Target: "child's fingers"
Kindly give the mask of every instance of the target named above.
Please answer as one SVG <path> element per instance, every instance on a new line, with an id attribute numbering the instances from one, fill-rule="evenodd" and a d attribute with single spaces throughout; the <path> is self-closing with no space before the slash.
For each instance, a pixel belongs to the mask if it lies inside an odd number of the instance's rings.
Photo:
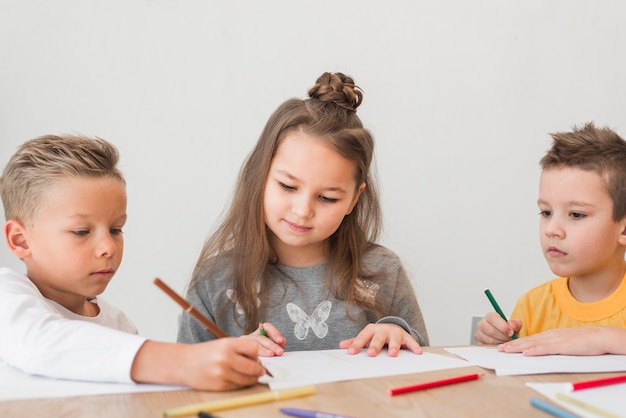
<path id="1" fill-rule="evenodd" d="M 257 349 L 257 355 L 265 357 L 279 356 L 284 354 L 284 349 L 269 338 L 261 335 L 257 332 L 250 334 L 245 336 L 239 337 L 245 339 L 254 340 L 258 344 Z"/>
<path id="2" fill-rule="evenodd" d="M 423 354 L 423 350 L 422 348 L 416 340 L 411 336 L 407 334 L 405 338 L 404 339 L 404 346 L 411 351 L 416 354 Z"/>
<path id="3" fill-rule="evenodd" d="M 475 336 L 476 341 L 480 344 L 499 344 L 504 342 L 510 340 L 514 330 L 512 328 L 510 324 L 505 321 L 495 312 L 490 312 L 477 324 Z"/>
<path id="4" fill-rule="evenodd" d="M 351 344 L 347 347 L 347 350 L 349 354 L 356 354 L 360 352 L 363 348 L 366 348 L 370 340 L 362 337 L 360 338 L 358 337 L 353 339 L 352 340 Z"/>
<path id="5" fill-rule="evenodd" d="M 391 337 L 387 345 L 387 351 L 389 356 L 392 357 L 397 357 L 397 356 L 399 352 L 402 347 L 402 338 L 395 338 Z"/>
<path id="6" fill-rule="evenodd" d="M 349 338 L 351 339 L 342 340 L 339 344 L 339 348 L 344 349 L 346 349 L 351 346 L 354 340 L 354 338 Z"/>
<path id="7" fill-rule="evenodd" d="M 479 345 L 490 345 L 499 344 L 509 340 L 510 338 L 503 334 L 498 331 L 495 335 L 492 327 L 488 332 L 486 332 L 480 329 L 477 329 L 475 336 L 476 343 Z"/>
<path id="8" fill-rule="evenodd" d="M 485 315 L 484 319 L 486 322 L 497 330 L 504 334 L 506 334 L 510 327 L 508 323 L 498 314 L 495 312 L 490 312 Z"/>
<path id="9" fill-rule="evenodd" d="M 342 341 L 340 344 L 340 348 L 347 348 L 348 354 L 356 354 L 369 345 L 374 333 L 374 329 L 370 323 L 354 338 L 347 340 Z M 346 342 L 349 341 L 349 343 Z"/>
<path id="10" fill-rule="evenodd" d="M 416 354 L 422 354 L 423 350 L 417 341 L 409 334 L 403 329 L 395 329 L 389 333 L 387 344 L 388 355 L 391 357 L 396 357 L 401 349 L 405 348 L 410 350 Z"/>
<path id="11" fill-rule="evenodd" d="M 385 333 L 375 333 L 369 342 L 367 352 L 368 356 L 373 357 L 377 356 L 384 346 L 388 341 L 388 335 Z"/>
<path id="12" fill-rule="evenodd" d="M 417 341 L 401 327 L 394 324 L 369 324 L 354 338 L 344 340 L 340 342 L 340 348 L 347 349 L 349 354 L 355 354 L 367 347 L 367 352 L 368 356 L 374 357 L 378 355 L 383 348 L 387 346 L 388 355 L 393 357 L 397 356 L 400 350 L 405 347 L 417 354 L 423 353 L 422 349 Z"/>
<path id="13" fill-rule="evenodd" d="M 261 323 L 266 337 L 270 339 L 279 346 L 284 347 L 286 340 L 282 335 L 278 329 L 272 324 L 268 322 L 264 322 L 266 323 Z"/>
<path id="14" fill-rule="evenodd" d="M 522 324 L 521 320 L 517 319 L 510 319 L 509 322 L 509 324 L 514 331 L 514 332 L 518 333 L 521 329 L 522 328 Z"/>

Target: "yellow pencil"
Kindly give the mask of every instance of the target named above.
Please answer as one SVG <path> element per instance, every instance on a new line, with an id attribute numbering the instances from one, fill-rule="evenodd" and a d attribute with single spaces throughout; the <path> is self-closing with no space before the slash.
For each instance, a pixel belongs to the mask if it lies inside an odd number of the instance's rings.
<path id="1" fill-rule="evenodd" d="M 168 418 L 195 415 L 200 411 L 211 412 L 257 404 L 311 395 L 315 393 L 315 386 L 304 386 L 295 388 L 265 392 L 261 393 L 236 397 L 225 399 L 194 404 L 166 410 L 163 415 Z"/>
<path id="2" fill-rule="evenodd" d="M 607 418 L 619 418 L 619 416 L 600 408 L 570 397 L 561 393 L 556 393 L 556 398 L 564 401 L 593 413 L 599 416 Z"/>

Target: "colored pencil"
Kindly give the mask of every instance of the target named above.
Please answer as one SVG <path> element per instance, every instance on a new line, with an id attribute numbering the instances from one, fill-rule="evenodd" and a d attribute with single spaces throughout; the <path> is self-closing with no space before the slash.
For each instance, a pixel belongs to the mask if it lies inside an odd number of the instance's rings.
<path id="1" fill-rule="evenodd" d="M 558 418 L 580 418 L 579 416 L 569 412 L 540 399 L 535 397 L 531 397 L 530 402 L 532 406 L 537 408 Z"/>
<path id="2" fill-rule="evenodd" d="M 413 385 L 389 389 L 388 396 L 393 396 L 410 392 L 432 388 L 440 386 L 452 384 L 477 379 L 484 374 L 478 373 L 474 373 L 472 374 L 464 375 L 433 381 L 421 383 Z"/>
<path id="3" fill-rule="evenodd" d="M 220 338 L 228 337 L 228 335 L 209 319 L 199 312 L 194 306 L 179 295 L 159 278 L 155 278 L 153 283 L 160 288 L 182 307 L 183 309 L 203 325 L 212 333 L 217 337 Z"/>
<path id="4" fill-rule="evenodd" d="M 498 304 L 493 296 L 491 292 L 487 287 L 484 291 L 494 309 L 500 316 L 504 321 L 508 322 L 508 320 Z M 512 339 L 517 339 L 518 337 L 516 333 L 514 332 L 512 336 Z"/>
<path id="5" fill-rule="evenodd" d="M 176 408 L 169 409 L 164 412 L 164 417 L 178 417 L 198 414 L 201 411 L 212 412 L 258 404 L 282 400 L 311 395 L 315 393 L 315 386 L 304 386 L 295 388 L 264 392 L 255 394 L 232 397 L 225 399 L 194 404 Z"/>
<path id="6" fill-rule="evenodd" d="M 571 391 L 573 391 L 603 386 L 622 383 L 626 383 L 626 375 L 620 375 L 616 376 L 610 377 L 577 382 L 571 383 Z"/>
<path id="7" fill-rule="evenodd" d="M 229 337 L 227 334 L 208 318 L 198 311 L 194 306 L 179 295 L 159 278 L 155 278 L 154 283 L 175 301 L 187 312 L 203 325 L 212 333 L 219 338 Z M 273 377 L 273 375 L 264 367 L 265 371 L 268 376 Z"/>
<path id="8" fill-rule="evenodd" d="M 619 418 L 619 416 L 612 413 L 603 409 L 585 402 L 570 397 L 561 393 L 556 393 L 556 398 L 590 412 L 598 416 L 606 418 Z"/>
<path id="9" fill-rule="evenodd" d="M 295 417 L 302 418 L 352 418 L 344 415 L 338 415 L 333 413 L 323 412 L 319 411 L 294 408 L 285 407 L 280 409 L 283 414 Z"/>

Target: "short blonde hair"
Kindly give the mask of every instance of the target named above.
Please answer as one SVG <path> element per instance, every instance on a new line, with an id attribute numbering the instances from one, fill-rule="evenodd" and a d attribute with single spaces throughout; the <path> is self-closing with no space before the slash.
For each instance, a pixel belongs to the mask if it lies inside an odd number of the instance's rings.
<path id="1" fill-rule="evenodd" d="M 48 188 L 58 180 L 62 178 L 90 177 L 88 178 L 111 177 L 125 184 L 124 176 L 117 167 L 119 154 L 115 146 L 100 138 L 91 138 L 80 135 L 46 135 L 28 141 L 22 144 L 8 162 L 0 178 L 0 194 L 2 199 L 6 220 L 15 219 L 21 222 L 27 222 L 33 218 L 41 204 L 42 197 Z"/>

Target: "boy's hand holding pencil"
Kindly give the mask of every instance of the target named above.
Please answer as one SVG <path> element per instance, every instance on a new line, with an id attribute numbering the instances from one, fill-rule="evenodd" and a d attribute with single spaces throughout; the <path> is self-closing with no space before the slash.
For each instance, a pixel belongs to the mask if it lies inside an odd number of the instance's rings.
<path id="1" fill-rule="evenodd" d="M 196 319 L 218 338 L 223 339 L 229 336 L 213 322 L 201 313 L 191 304 L 162 281 L 158 278 L 155 278 L 153 282 L 177 303 L 188 313 Z M 274 376 L 265 368 L 265 373 L 271 377 Z"/>
<path id="2" fill-rule="evenodd" d="M 495 312 L 488 312 L 480 321 L 476 326 L 475 339 L 479 344 L 501 344 L 511 340 L 515 340 L 519 337 L 517 334 L 522 326 L 521 320 L 515 319 L 508 320 L 503 312 L 489 289 L 485 289 L 484 292 L 493 308 Z"/>

